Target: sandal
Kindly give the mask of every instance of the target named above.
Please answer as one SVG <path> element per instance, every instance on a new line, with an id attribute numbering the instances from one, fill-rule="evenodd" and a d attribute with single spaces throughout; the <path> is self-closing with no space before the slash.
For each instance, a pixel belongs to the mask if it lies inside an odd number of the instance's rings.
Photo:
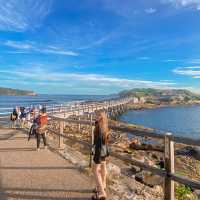
<path id="1" fill-rule="evenodd" d="M 106 200 L 106 197 L 104 196 L 98 196 L 98 193 L 94 194 L 96 195 L 93 195 L 91 199 L 94 200 Z"/>
<path id="2" fill-rule="evenodd" d="M 106 197 L 105 196 L 101 196 L 100 198 L 99 196 L 99 200 L 106 200 Z"/>
<path id="3" fill-rule="evenodd" d="M 93 200 L 99 200 L 98 194 L 97 193 L 90 198 Z"/>

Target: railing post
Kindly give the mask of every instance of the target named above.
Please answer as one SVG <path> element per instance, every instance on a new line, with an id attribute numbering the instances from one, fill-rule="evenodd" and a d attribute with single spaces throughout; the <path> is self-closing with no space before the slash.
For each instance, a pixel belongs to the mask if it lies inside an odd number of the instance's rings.
<path id="1" fill-rule="evenodd" d="M 167 174 L 166 179 L 165 177 L 164 194 L 164 200 L 174 200 L 174 181 L 170 179 L 170 174 L 174 173 L 174 143 L 171 139 L 172 134 L 170 133 L 166 133 L 165 138 L 165 150 L 164 154 L 165 158 L 165 167 Z"/>
<path id="2" fill-rule="evenodd" d="M 78 124 L 78 130 L 79 134 L 81 130 L 81 126 L 80 119 L 81 121 L 80 116 L 79 114 L 78 119 L 79 123 Z"/>
<path id="3" fill-rule="evenodd" d="M 91 149 L 93 148 L 94 142 L 94 138 L 93 127 L 93 123 L 92 119 L 93 121 L 93 116 L 91 112 L 90 117 L 90 127 L 91 141 Z M 92 155 L 90 151 L 90 158 L 89 167 L 92 167 Z"/>
<path id="4" fill-rule="evenodd" d="M 64 139 L 62 135 L 63 135 L 64 131 L 64 121 L 60 121 L 59 124 L 59 130 L 60 128 L 59 135 L 59 149 L 63 149 L 64 147 Z"/>
<path id="5" fill-rule="evenodd" d="M 55 107 L 54 109 L 54 103 L 53 105 L 52 112 L 54 115 L 54 111 Z"/>

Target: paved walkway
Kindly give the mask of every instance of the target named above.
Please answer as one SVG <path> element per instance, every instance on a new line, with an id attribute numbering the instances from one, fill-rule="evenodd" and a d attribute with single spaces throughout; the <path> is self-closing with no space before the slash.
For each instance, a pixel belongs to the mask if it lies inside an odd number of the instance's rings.
<path id="1" fill-rule="evenodd" d="M 35 139 L 31 139 L 28 143 L 27 139 L 27 135 L 20 131 L 5 129 L 0 129 L 0 200 L 14 200 L 18 199 L 23 200 L 31 200 L 29 199 L 39 200 L 89 200 L 91 196 L 90 192 L 92 187 L 91 180 L 83 174 L 82 174 L 71 164 L 56 154 L 48 150 L 42 149 L 38 152 L 35 150 L 36 144 Z"/>

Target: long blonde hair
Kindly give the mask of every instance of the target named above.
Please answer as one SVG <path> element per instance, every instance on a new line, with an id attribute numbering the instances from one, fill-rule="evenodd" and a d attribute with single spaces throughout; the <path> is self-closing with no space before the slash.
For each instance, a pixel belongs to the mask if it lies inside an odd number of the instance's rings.
<path id="1" fill-rule="evenodd" d="M 104 138 L 106 143 L 108 143 L 109 131 L 108 124 L 108 120 L 107 115 L 104 110 L 99 110 L 101 111 L 97 111 L 96 116 L 97 114 L 97 119 L 99 127 L 100 130 L 103 135 Z"/>

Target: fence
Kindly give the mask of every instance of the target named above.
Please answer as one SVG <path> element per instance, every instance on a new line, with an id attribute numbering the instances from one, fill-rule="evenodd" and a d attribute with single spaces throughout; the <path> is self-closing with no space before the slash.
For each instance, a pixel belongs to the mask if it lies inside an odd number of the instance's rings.
<path id="1" fill-rule="evenodd" d="M 130 159 L 122 156 L 114 152 L 111 152 L 111 156 L 113 156 L 119 159 L 130 163 L 141 168 L 153 173 L 153 174 L 158 175 L 164 178 L 164 200 L 174 200 L 175 196 L 174 187 L 174 182 L 180 183 L 190 187 L 194 189 L 200 189 L 200 181 L 190 180 L 189 178 L 181 176 L 176 174 L 174 168 L 174 159 L 175 155 L 174 148 L 174 142 L 181 143 L 188 145 L 200 145 L 200 140 L 195 140 L 187 138 L 175 136 L 170 133 L 163 135 L 158 134 L 151 131 L 146 131 L 138 129 L 125 126 L 121 126 L 111 125 L 110 129 L 131 134 L 142 137 L 158 138 L 164 141 L 164 155 L 165 167 L 164 169 L 160 169 L 137 160 L 132 158 Z M 90 117 L 90 120 L 81 120 L 65 119 L 57 117 L 52 117 L 52 121 L 59 123 L 59 131 L 56 131 L 49 128 L 48 131 L 59 136 L 59 148 L 63 148 L 64 138 L 67 139 L 73 140 L 87 146 L 91 147 L 91 143 L 87 143 L 70 137 L 65 135 L 63 129 L 64 131 L 64 123 L 73 123 L 78 125 L 82 124 L 83 125 L 90 125 L 91 140 L 92 142 L 92 132 L 94 125 L 94 121 L 92 121 L 92 117 Z"/>
<path id="2" fill-rule="evenodd" d="M 114 108 L 122 109 L 120 108 L 126 105 L 130 102 L 133 101 L 133 98 L 123 98 L 121 99 L 117 99 L 101 101 L 89 102 L 76 102 L 66 105 L 61 104 L 53 105 L 48 105 L 46 106 L 47 110 L 47 113 L 50 115 L 59 115 L 61 118 L 61 116 L 65 118 L 71 115 L 82 115 L 85 113 L 91 113 L 97 110 L 103 109 L 107 110 L 112 109 L 113 112 Z M 12 111 L 12 108 L 0 108 L 0 119 L 8 119 Z M 32 107 L 31 105 L 30 107 L 26 107 L 31 109 Z M 36 105 L 34 106 L 38 107 L 40 106 Z"/>

